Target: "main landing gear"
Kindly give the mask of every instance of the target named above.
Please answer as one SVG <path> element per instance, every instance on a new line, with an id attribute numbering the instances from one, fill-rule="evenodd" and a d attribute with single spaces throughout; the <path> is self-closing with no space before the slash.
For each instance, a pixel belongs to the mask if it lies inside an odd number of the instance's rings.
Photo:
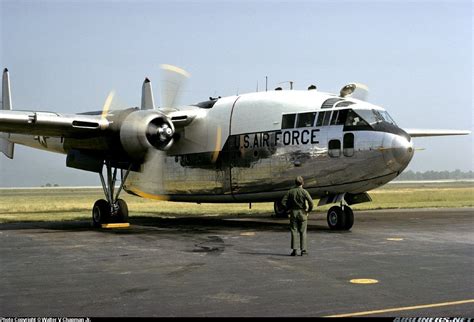
<path id="1" fill-rule="evenodd" d="M 352 210 L 349 206 L 341 204 L 341 206 L 334 206 L 329 209 L 327 213 L 327 221 L 328 225 L 331 230 L 350 230 L 354 223 L 354 215 Z M 274 201 L 274 216 L 278 218 L 288 218 L 289 211 L 282 205 L 281 200 Z"/>
<path id="2" fill-rule="evenodd" d="M 329 209 L 327 213 L 327 221 L 328 225 L 331 230 L 350 230 L 353 225 L 354 221 L 354 215 L 352 209 L 348 206 L 344 206 L 334 206 Z"/>
<path id="3" fill-rule="evenodd" d="M 274 216 L 277 218 L 288 218 L 289 212 L 283 205 L 280 199 L 274 202 Z"/>
<path id="4" fill-rule="evenodd" d="M 102 224 L 113 223 L 128 223 L 128 206 L 124 200 L 118 198 L 131 168 L 130 166 L 124 173 L 121 169 L 121 183 L 117 191 L 114 196 L 115 184 L 117 181 L 117 168 L 112 168 L 110 162 L 106 161 L 105 164 L 106 168 L 107 180 L 105 180 L 102 172 L 99 172 L 100 177 L 106 200 L 102 199 L 95 201 L 92 211 L 92 223 L 94 227 L 101 227 Z"/>

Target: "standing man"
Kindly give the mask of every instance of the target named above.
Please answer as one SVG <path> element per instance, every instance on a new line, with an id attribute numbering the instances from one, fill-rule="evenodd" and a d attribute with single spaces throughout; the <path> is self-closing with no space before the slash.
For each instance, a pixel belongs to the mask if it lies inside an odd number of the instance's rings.
<path id="1" fill-rule="evenodd" d="M 292 256 L 297 256 L 297 243 L 298 245 L 297 232 L 299 235 L 299 241 L 301 252 L 301 256 L 307 255 L 306 242 L 306 237 L 308 213 L 312 211 L 313 207 L 313 202 L 310 195 L 303 187 L 304 182 L 302 177 L 298 176 L 295 180 L 295 187 L 291 188 L 284 197 L 282 201 L 283 206 L 290 211 L 290 223 Z M 308 204 L 308 209 L 306 206 L 306 201 Z"/>

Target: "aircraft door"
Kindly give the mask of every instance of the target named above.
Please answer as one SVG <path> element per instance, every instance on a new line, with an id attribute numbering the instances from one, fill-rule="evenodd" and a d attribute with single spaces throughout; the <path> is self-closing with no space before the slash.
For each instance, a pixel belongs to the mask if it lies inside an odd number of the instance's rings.
<path id="1" fill-rule="evenodd" d="M 338 124 L 338 117 L 340 111 L 337 110 L 332 112 L 330 124 L 327 128 L 328 129 L 327 133 L 328 133 L 327 141 L 328 147 L 328 153 L 329 157 L 333 158 L 337 158 L 341 157 L 342 153 L 342 139 L 343 125 Z"/>
<path id="2" fill-rule="evenodd" d="M 276 151 L 275 146 L 277 131 L 281 131 L 281 114 L 275 111 L 275 106 L 270 102 L 253 101 L 252 98 L 242 97 L 234 103 L 231 115 L 231 127 L 230 136 L 235 140 L 230 152 L 232 159 L 230 166 L 230 173 L 231 191 L 235 199 L 238 200 L 242 194 L 250 194 L 265 191 L 271 191 L 273 186 L 272 169 L 272 161 Z"/>
<path id="3" fill-rule="evenodd" d="M 345 133 L 343 139 L 343 155 L 347 157 L 352 157 L 354 154 L 354 140 L 355 138 L 353 133 Z"/>

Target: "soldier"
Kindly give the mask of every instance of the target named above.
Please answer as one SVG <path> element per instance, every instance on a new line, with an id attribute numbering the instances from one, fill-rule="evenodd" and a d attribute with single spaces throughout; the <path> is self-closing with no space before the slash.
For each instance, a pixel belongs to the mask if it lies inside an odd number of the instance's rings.
<path id="1" fill-rule="evenodd" d="M 301 252 L 301 256 L 307 255 L 306 242 L 306 236 L 308 213 L 312 211 L 313 207 L 313 202 L 310 195 L 303 187 L 304 182 L 302 177 L 298 176 L 295 180 L 295 187 L 291 188 L 284 197 L 282 201 L 283 206 L 290 211 L 290 223 L 292 256 L 297 256 L 297 243 L 298 245 L 297 232 L 299 235 L 299 241 Z M 306 201 L 308 204 L 308 209 L 306 206 Z"/>

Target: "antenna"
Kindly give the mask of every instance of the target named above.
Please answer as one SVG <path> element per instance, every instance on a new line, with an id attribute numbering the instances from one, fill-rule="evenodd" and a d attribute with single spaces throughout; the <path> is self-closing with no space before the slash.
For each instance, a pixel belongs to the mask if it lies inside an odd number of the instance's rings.
<path id="1" fill-rule="evenodd" d="M 277 84 L 281 84 L 288 83 L 290 84 L 290 90 L 293 90 L 293 85 L 294 81 L 284 81 Z"/>

